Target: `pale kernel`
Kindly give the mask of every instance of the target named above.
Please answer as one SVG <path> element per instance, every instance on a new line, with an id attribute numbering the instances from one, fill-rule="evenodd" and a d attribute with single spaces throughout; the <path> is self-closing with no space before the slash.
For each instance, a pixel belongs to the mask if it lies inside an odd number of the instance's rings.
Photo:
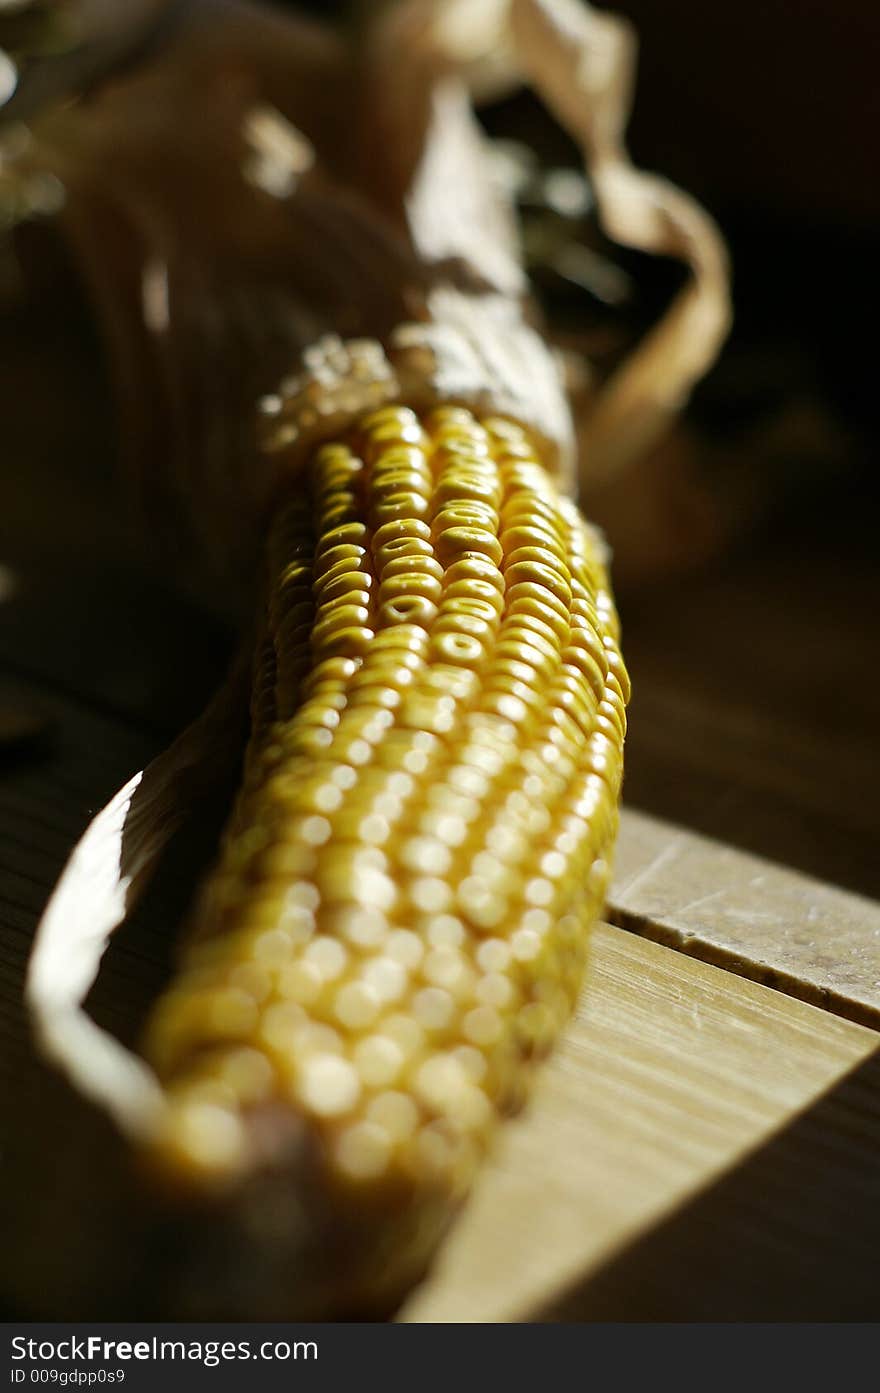
<path id="1" fill-rule="evenodd" d="M 482 1090 L 470 1083 L 465 1083 L 456 1096 L 454 1107 L 454 1121 L 459 1126 L 472 1131 L 482 1130 L 491 1122 L 494 1112 L 492 1105 Z"/>
<path id="2" fill-rule="evenodd" d="M 397 929 L 390 933 L 384 946 L 387 955 L 405 967 L 412 969 L 418 966 L 424 954 L 424 945 L 417 935 L 409 930 Z"/>
<path id="3" fill-rule="evenodd" d="M 415 1132 L 420 1116 L 418 1108 L 409 1096 L 400 1092 L 392 1091 L 380 1094 L 371 1101 L 366 1110 L 366 1117 L 384 1128 L 394 1142 L 406 1141 Z"/>
<path id="4" fill-rule="evenodd" d="M 324 817 L 316 815 L 303 819 L 299 829 L 299 835 L 307 845 L 316 847 L 323 845 L 329 840 L 332 830 L 330 822 Z"/>
<path id="5" fill-rule="evenodd" d="M 485 972 L 503 972 L 509 964 L 511 955 L 510 948 L 507 942 L 498 938 L 491 938 L 483 941 L 479 946 L 476 956 L 478 966 Z"/>
<path id="6" fill-rule="evenodd" d="M 386 1035 L 398 1045 L 406 1058 L 410 1058 L 421 1049 L 424 1043 L 424 1035 L 421 1025 L 408 1014 L 398 1013 L 390 1016 L 382 1021 L 379 1029 L 381 1034 Z"/>
<path id="7" fill-rule="evenodd" d="M 463 1032 L 466 1039 L 477 1046 L 484 1046 L 496 1043 L 503 1033 L 503 1021 L 496 1010 L 487 1006 L 480 1006 L 467 1013 L 463 1022 Z"/>
<path id="8" fill-rule="evenodd" d="M 217 1067 L 217 1079 L 229 1089 L 239 1103 L 251 1104 L 264 1100 L 270 1092 L 273 1080 L 273 1069 L 268 1059 L 258 1050 L 246 1047 L 228 1052 L 221 1057 Z"/>
<path id="9" fill-rule="evenodd" d="M 427 1029 L 443 1029 L 449 1025 L 454 1013 L 454 1000 L 447 991 L 434 987 L 428 987 L 417 993 L 413 999 L 413 1011 L 419 1023 Z"/>
<path id="10" fill-rule="evenodd" d="M 375 993 L 381 1003 L 389 1003 L 398 999 L 404 992 L 408 979 L 406 969 L 400 962 L 389 956 L 382 956 L 367 962 L 362 971 L 363 980 Z"/>
<path id="11" fill-rule="evenodd" d="M 351 1063 L 335 1055 L 317 1054 L 303 1062 L 298 1087 L 299 1095 L 305 1105 L 319 1116 L 337 1116 L 349 1111 L 355 1104 L 360 1096 L 361 1086 L 357 1071 Z"/>
<path id="12" fill-rule="evenodd" d="M 546 934 L 551 927 L 552 921 L 550 914 L 544 908 L 531 908 L 526 911 L 521 920 L 521 927 L 542 935 Z"/>
<path id="13" fill-rule="evenodd" d="M 331 921 L 334 932 L 340 934 L 353 944 L 362 948 L 374 947 L 382 942 L 387 932 L 388 927 L 385 915 L 375 908 L 361 907 L 339 909 L 333 916 Z"/>
<path id="14" fill-rule="evenodd" d="M 356 1180 L 376 1179 L 387 1170 L 393 1147 L 393 1140 L 387 1131 L 375 1122 L 364 1121 L 345 1129 L 338 1138 L 335 1150 L 337 1164 L 345 1174 Z"/>
<path id="15" fill-rule="evenodd" d="M 414 1079 L 415 1091 L 422 1102 L 434 1111 L 454 1111 L 458 1099 L 465 1087 L 469 1086 L 461 1063 L 450 1052 L 432 1056 L 421 1065 Z"/>
<path id="16" fill-rule="evenodd" d="M 211 1171 L 226 1171 L 242 1163 L 245 1151 L 245 1136 L 242 1124 L 235 1114 L 212 1103 L 201 1102 L 188 1104 L 173 1112 L 169 1121 L 169 1137 L 176 1150 L 181 1151 L 188 1161 L 200 1169 Z"/>
<path id="17" fill-rule="evenodd" d="M 478 876 L 469 876 L 464 879 L 459 887 L 458 894 L 459 905 L 467 918 L 479 928 L 493 928 L 502 922 L 507 911 L 507 901 L 488 882 Z"/>
<path id="18" fill-rule="evenodd" d="M 337 992 L 334 1005 L 335 1016 L 343 1026 L 350 1029 L 359 1029 L 370 1025 L 376 1019 L 379 1009 L 379 1001 L 375 992 L 363 982 L 349 982 Z"/>
<path id="19" fill-rule="evenodd" d="M 308 1020 L 306 1014 L 301 1006 L 291 1001 L 282 1001 L 269 1006 L 263 1013 L 259 1029 L 260 1040 L 269 1048 L 287 1054 L 293 1050 L 296 1034 Z"/>
<path id="20" fill-rule="evenodd" d="M 316 968 L 324 981 L 331 981 L 339 977 L 345 968 L 348 956 L 345 946 L 337 939 L 323 935 L 313 940 L 305 950 L 304 960 Z"/>
<path id="21" fill-rule="evenodd" d="M 241 963 L 230 973 L 228 978 L 229 986 L 244 993 L 255 1002 L 260 1003 L 266 999 L 272 989 L 272 975 L 267 966 L 252 962 Z"/>
<path id="22" fill-rule="evenodd" d="M 304 1057 L 309 1054 L 340 1055 L 344 1052 L 342 1039 L 338 1032 L 329 1025 L 309 1021 L 301 1026 L 294 1036 L 293 1051 L 297 1057 Z"/>
<path id="23" fill-rule="evenodd" d="M 511 948 L 514 958 L 520 962 L 533 962 L 540 953 L 542 945 L 542 939 L 537 933 L 529 929 L 519 929 L 511 936 Z"/>
<path id="24" fill-rule="evenodd" d="M 409 898 L 415 908 L 424 914 L 438 914 L 443 912 L 452 901 L 452 890 L 446 881 L 437 877 L 421 876 L 413 881 L 409 888 Z"/>
<path id="25" fill-rule="evenodd" d="M 454 992 L 465 983 L 467 976 L 467 966 L 461 954 L 456 948 L 449 946 L 441 946 L 428 953 L 421 969 L 424 977 L 431 985 L 444 988 Z"/>
<path id="26" fill-rule="evenodd" d="M 320 899 L 317 889 L 310 881 L 300 880 L 290 886 L 285 896 L 285 910 L 293 911 L 297 909 L 314 912 L 318 907 Z"/>
<path id="27" fill-rule="evenodd" d="M 552 880 L 558 879 L 566 871 L 566 860 L 559 850 L 552 850 L 543 856 L 540 863 L 540 869 L 543 875 Z"/>
<path id="28" fill-rule="evenodd" d="M 312 911 L 300 906 L 295 905 L 283 907 L 279 917 L 279 926 L 288 936 L 292 945 L 301 945 L 308 942 L 314 932 L 315 924 L 315 917 Z"/>
<path id="29" fill-rule="evenodd" d="M 481 1051 L 470 1045 L 458 1045 L 454 1047 L 453 1053 L 460 1063 L 468 1079 L 477 1085 L 484 1079 L 488 1069 L 486 1057 Z"/>
<path id="30" fill-rule="evenodd" d="M 411 837 L 401 848 L 400 861 L 408 870 L 431 876 L 446 875 L 451 863 L 450 849 L 434 837 Z"/>
<path id="31" fill-rule="evenodd" d="M 399 1044 L 387 1036 L 378 1034 L 369 1036 L 359 1042 L 354 1051 L 353 1059 L 359 1074 L 364 1083 L 371 1087 L 385 1087 L 394 1082 L 404 1064 L 404 1056 Z"/>
<path id="32" fill-rule="evenodd" d="M 316 966 L 303 960 L 289 964 L 280 969 L 277 989 L 280 996 L 288 998 L 302 1005 L 308 1005 L 315 1001 L 320 993 L 323 985 L 323 978 Z"/>
<path id="33" fill-rule="evenodd" d="M 534 878 L 528 882 L 525 888 L 525 896 L 527 903 L 533 906 L 544 907 L 551 903 L 553 898 L 553 886 L 550 881 L 543 878 Z"/>
<path id="34" fill-rule="evenodd" d="M 451 947 L 459 947 L 465 940 L 465 928 L 458 917 L 444 914 L 435 919 L 430 925 L 428 931 L 428 941 L 436 947 L 446 946 Z"/>
<path id="35" fill-rule="evenodd" d="M 476 985 L 476 996 L 482 1004 L 500 1009 L 504 1008 L 510 1005 L 514 997 L 514 988 L 509 978 L 499 973 L 487 973 Z"/>

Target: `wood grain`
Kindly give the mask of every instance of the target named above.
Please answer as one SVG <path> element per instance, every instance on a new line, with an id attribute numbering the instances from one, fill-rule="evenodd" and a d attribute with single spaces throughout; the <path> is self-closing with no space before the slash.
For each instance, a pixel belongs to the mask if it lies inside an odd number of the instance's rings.
<path id="1" fill-rule="evenodd" d="M 412 1297 L 402 1316 L 409 1321 L 505 1321 L 535 1318 L 561 1290 L 583 1283 L 625 1245 L 633 1244 L 635 1272 L 631 1274 L 631 1294 L 638 1291 L 638 1238 L 723 1173 L 729 1172 L 862 1061 L 876 1055 L 880 1037 L 809 1006 L 609 926 L 597 928 L 589 981 L 572 1028 L 544 1070 L 530 1110 L 510 1126 L 466 1213 L 444 1249 L 433 1277 Z M 773 1227 L 776 1194 L 754 1195 L 753 1224 Z M 680 1319 L 688 1319 L 691 1281 L 679 1300 Z M 566 1316 L 579 1319 L 584 1310 L 575 1303 Z M 838 1147 L 832 1128 L 825 1139 L 831 1151 Z M 723 1271 L 724 1253 L 714 1250 L 715 1264 Z"/>
<path id="2" fill-rule="evenodd" d="M 866 1025 L 880 1027 L 880 904 L 629 808 L 623 814 L 608 912 L 613 923 Z"/>
<path id="3" fill-rule="evenodd" d="M 700 1188 L 672 1213 L 570 1285 L 536 1313 L 542 1319 L 589 1321 L 877 1321 L 880 1309 L 880 1055 L 875 1051 L 760 1147 L 706 1188 Z"/>

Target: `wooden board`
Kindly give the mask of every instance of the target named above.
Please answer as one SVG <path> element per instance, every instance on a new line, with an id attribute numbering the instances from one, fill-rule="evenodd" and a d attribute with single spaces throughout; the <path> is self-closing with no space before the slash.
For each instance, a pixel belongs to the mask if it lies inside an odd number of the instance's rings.
<path id="1" fill-rule="evenodd" d="M 623 815 L 608 913 L 613 923 L 875 1028 L 880 1025 L 880 903 L 853 894 L 732 847 L 628 808 Z"/>
<path id="2" fill-rule="evenodd" d="M 880 1037 L 809 1006 L 608 926 L 597 928 L 590 978 L 575 1021 L 560 1048 L 545 1068 L 529 1112 L 509 1126 L 471 1204 L 443 1252 L 434 1275 L 410 1301 L 402 1314 L 409 1321 L 508 1321 L 534 1318 L 575 1284 L 587 1290 L 567 1308 L 567 1318 L 591 1318 L 588 1282 L 612 1256 L 649 1233 L 651 1228 L 780 1131 L 856 1065 L 877 1055 Z M 752 1222 L 774 1228 L 776 1193 L 755 1194 Z M 861 1301 L 880 1314 L 876 1269 L 859 1277 Z M 845 1170 L 847 1148 L 838 1132 L 828 1129 L 827 1150 Z M 678 1290 L 677 1319 L 689 1318 L 690 1286 Z M 638 1264 L 628 1296 L 632 1305 L 639 1288 Z M 879 1119 L 863 1143 L 880 1142 Z M 794 1252 L 789 1276 L 795 1274 L 804 1254 Z M 880 1176 L 875 1177 L 872 1197 L 880 1206 Z M 875 1223 L 867 1205 L 858 1222 Z M 717 1252 L 718 1270 L 723 1273 L 727 1254 Z M 810 1261 L 820 1262 L 823 1251 L 813 1248 Z M 773 1319 L 769 1303 L 762 1318 Z"/>

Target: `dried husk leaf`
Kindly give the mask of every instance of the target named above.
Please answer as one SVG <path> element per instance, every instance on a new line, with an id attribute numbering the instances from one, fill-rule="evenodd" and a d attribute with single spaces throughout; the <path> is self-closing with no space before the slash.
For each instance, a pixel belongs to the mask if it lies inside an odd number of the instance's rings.
<path id="1" fill-rule="evenodd" d="M 686 402 L 694 385 L 713 363 L 730 327 L 727 260 L 723 241 L 714 223 L 695 201 L 666 180 L 633 168 L 624 145 L 624 131 L 631 107 L 635 65 L 635 39 L 627 22 L 574 0 L 512 0 L 511 15 L 519 54 L 534 85 L 582 149 L 591 178 L 604 231 L 614 240 L 639 250 L 683 260 L 692 276 L 664 316 L 607 384 L 578 426 L 578 453 L 592 485 L 622 472 L 660 438 Z"/>

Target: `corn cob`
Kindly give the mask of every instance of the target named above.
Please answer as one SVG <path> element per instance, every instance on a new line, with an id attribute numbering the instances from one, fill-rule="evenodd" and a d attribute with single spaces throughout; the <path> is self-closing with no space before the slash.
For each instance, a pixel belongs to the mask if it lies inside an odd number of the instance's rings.
<path id="1" fill-rule="evenodd" d="M 291 1146 L 297 1182 L 313 1207 L 357 1228 L 376 1269 L 351 1278 L 351 1291 L 380 1281 L 377 1242 L 401 1289 L 420 1270 L 472 1179 L 497 1115 L 520 1106 L 533 1060 L 548 1048 L 572 1010 L 583 976 L 589 926 L 603 902 L 617 818 L 628 682 L 618 649 L 618 625 L 596 537 L 539 464 L 527 432 L 505 419 L 478 419 L 463 407 L 440 407 L 424 417 L 398 405 L 373 412 L 342 440 L 322 446 L 277 508 L 269 539 L 267 599 L 253 685 L 252 726 L 241 790 L 216 868 L 201 894 L 176 978 L 149 1021 L 144 1049 L 165 1087 L 169 1112 L 150 1160 L 168 1180 L 189 1191 L 226 1193 Z"/>

